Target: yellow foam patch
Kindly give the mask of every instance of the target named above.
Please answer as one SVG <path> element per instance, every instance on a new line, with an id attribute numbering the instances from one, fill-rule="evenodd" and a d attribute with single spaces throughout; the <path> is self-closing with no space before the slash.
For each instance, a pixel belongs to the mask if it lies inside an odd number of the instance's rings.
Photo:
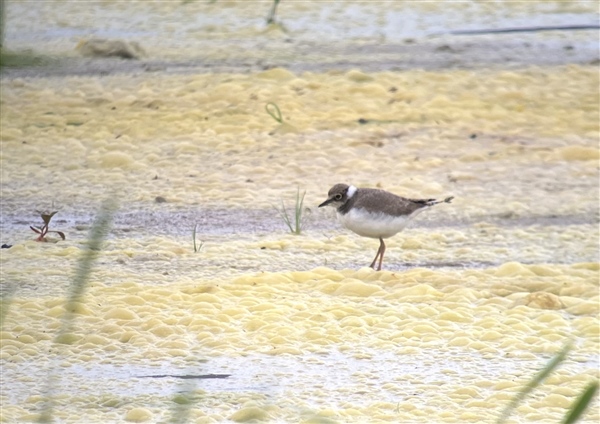
<path id="1" fill-rule="evenodd" d="M 558 153 L 561 158 L 568 161 L 582 161 L 593 160 L 598 161 L 600 158 L 600 150 L 596 148 L 592 148 L 585 146 L 568 146 L 560 149 Z"/>

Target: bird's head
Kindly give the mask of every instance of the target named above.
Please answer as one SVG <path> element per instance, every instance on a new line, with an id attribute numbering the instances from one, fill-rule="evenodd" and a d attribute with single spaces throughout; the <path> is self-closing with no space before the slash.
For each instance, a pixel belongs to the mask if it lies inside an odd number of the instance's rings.
<path id="1" fill-rule="evenodd" d="M 327 200 L 320 204 L 319 207 L 328 206 L 328 205 L 336 208 L 336 209 L 343 205 L 356 193 L 357 189 L 355 186 L 340 183 L 333 186 L 329 191 Z"/>

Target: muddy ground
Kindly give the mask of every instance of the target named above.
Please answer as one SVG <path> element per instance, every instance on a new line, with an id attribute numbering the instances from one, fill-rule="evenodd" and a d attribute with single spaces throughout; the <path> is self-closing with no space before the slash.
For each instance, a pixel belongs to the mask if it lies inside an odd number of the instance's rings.
<path id="1" fill-rule="evenodd" d="M 559 421 L 587 383 L 598 380 L 598 176 L 598 30 L 587 28 L 452 36 L 449 31 L 520 27 L 597 26 L 598 12 L 586 2 L 477 2 L 461 3 L 373 2 L 281 2 L 280 21 L 286 28 L 264 25 L 265 2 L 38 2 L 8 1 L 6 46 L 17 53 L 41 56 L 40 65 L 2 69 L 1 190 L 0 242 L 14 246 L 0 251 L 0 288 L 13 294 L 2 332 L 2 422 L 38 421 L 48 395 L 43 383 L 55 369 L 62 377 L 54 415 L 59 422 L 88 422 L 166 421 L 180 392 L 195 394 L 189 418 L 200 422 L 252 421 L 293 422 L 492 422 L 520 387 L 570 339 L 576 345 L 568 360 L 513 415 L 515 422 Z M 388 242 L 383 272 L 367 269 L 379 243 L 341 229 L 332 210 L 318 209 L 331 185 L 341 182 L 381 188 L 412 198 L 456 196 L 452 204 L 437 205 Z M 66 303 L 95 214 L 108 196 L 119 204 L 113 226 L 94 265 L 86 293 L 72 310 Z M 94 37 L 138 42 L 148 54 L 138 60 L 81 57 L 77 45 Z M 284 200 L 290 211 L 298 190 L 306 190 L 303 234 L 291 235 L 275 210 Z M 59 210 L 50 228 L 66 232 L 67 240 L 37 244 L 29 226 L 39 224 L 40 209 Z M 173 375 L 230 374 L 231 378 L 182 387 Z M 263 109 L 268 101 L 280 105 L 285 123 L 279 126 Z M 192 239 L 194 225 L 203 248 L 194 253 Z M 598 408 L 591 408 L 584 422 L 598 422 Z M 77 326 L 60 331 L 74 311 Z M 170 375 L 149 384 L 148 375 Z"/>
<path id="2" fill-rule="evenodd" d="M 332 42 L 309 41 L 282 31 L 276 27 L 277 36 L 269 41 L 236 39 L 209 40 L 206 54 L 190 52 L 189 57 L 172 59 L 151 58 L 133 59 L 81 57 L 74 51 L 63 54 L 44 55 L 34 49 L 15 52 L 41 58 L 36 66 L 2 67 L 3 83 L 19 78 L 61 78 L 77 76 L 96 76 L 100 78 L 118 74 L 137 76 L 163 74 L 233 73 L 250 74 L 277 67 L 285 68 L 298 75 L 307 72 L 340 74 L 355 69 L 369 72 L 423 70 L 437 71 L 491 69 L 517 70 L 531 67 L 562 66 L 572 64 L 597 66 L 600 60 L 599 46 L 594 41 L 599 30 L 590 28 L 524 32 L 468 35 L 439 34 L 393 41 L 379 40 L 352 40 Z M 260 209 L 204 209 L 199 220 L 197 207 L 186 210 L 146 213 L 140 210 L 118 215 L 116 225 L 126 231 L 137 231 L 142 228 L 154 228 L 160 233 L 179 233 L 186 223 L 195 220 L 204 223 L 204 231 L 210 234 L 241 234 L 247 232 L 265 232 L 281 230 L 281 221 L 277 216 Z M 428 225 L 438 225 L 464 227 L 480 221 L 492 221 L 499 226 L 562 225 L 598 223 L 598 214 L 527 217 L 510 216 L 505 214 L 481 216 L 470 219 L 450 220 L 446 218 L 439 222 L 429 222 Z M 17 206 L 13 201 L 3 201 L 1 227 L 24 225 L 25 221 L 18 219 L 26 209 L 35 209 L 35 204 Z M 82 225 L 90 220 L 90 216 L 86 213 L 61 222 Z M 323 229 L 336 223 L 313 219 L 312 228 Z M 213 53 L 234 50 L 236 53 L 226 55 Z M 247 48 L 239 49 L 240 43 Z M 7 238 L 3 243 L 12 243 Z"/>
<path id="3" fill-rule="evenodd" d="M 250 43 L 242 40 L 222 40 L 218 42 L 211 42 L 209 52 L 235 50 L 236 54 L 231 57 L 213 57 L 209 54 L 197 55 L 193 52 L 186 58 L 164 60 L 159 58 L 132 59 L 104 58 L 97 59 L 74 56 L 47 56 L 45 64 L 40 66 L 2 68 L 3 78 L 38 77 L 55 77 L 95 75 L 104 76 L 119 73 L 252 73 L 275 67 L 283 67 L 295 73 L 336 71 L 343 72 L 353 69 L 360 69 L 365 72 L 402 71 L 418 69 L 431 70 L 471 69 L 491 68 L 516 69 L 532 66 L 556 66 L 574 64 L 597 66 L 600 62 L 599 46 L 594 41 L 599 29 L 589 29 L 470 35 L 434 35 L 422 38 L 409 38 L 397 41 L 353 40 L 331 43 L 295 39 L 282 33 L 282 37 L 273 40 Z M 246 49 L 238 50 L 238 41 L 248 45 Z"/>

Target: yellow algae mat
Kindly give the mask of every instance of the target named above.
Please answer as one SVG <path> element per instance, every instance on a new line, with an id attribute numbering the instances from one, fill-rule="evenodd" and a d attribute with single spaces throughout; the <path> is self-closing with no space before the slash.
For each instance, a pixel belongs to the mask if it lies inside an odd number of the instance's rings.
<path id="1" fill-rule="evenodd" d="M 2 308 L 2 422 L 30 422 L 40 417 L 50 397 L 56 422 L 165 422 L 182 413 L 192 422 L 493 422 L 522 386 L 571 339 L 574 345 L 565 362 L 515 409 L 510 422 L 559 422 L 585 387 L 598 379 L 599 322 L 598 317 L 598 71 L 591 65 L 517 70 L 293 73 L 281 68 L 253 74 L 185 75 L 148 74 L 97 77 L 17 78 L 2 81 L 2 242 L 14 246 L 1 250 Z M 316 209 L 331 185 L 339 182 L 382 188 L 411 198 L 456 196 L 454 202 L 427 212 L 401 234 L 389 240 L 383 272 L 367 269 L 378 241 L 360 238 L 338 227 L 331 212 Z M 112 227 L 93 267 L 86 291 L 74 306 L 71 329 L 57 337 L 78 258 L 86 249 L 87 231 L 103 199 L 111 197 L 119 204 Z M 304 231 L 291 236 L 275 210 L 284 204 L 291 211 L 297 190 L 306 191 Z M 67 240 L 38 244 L 29 226 L 42 224 L 35 210 L 58 209 L 50 228 L 65 232 Z M 264 110 L 268 102 L 278 104 L 284 123 L 275 122 Z M 595 402 L 581 422 L 598 422 L 600 415 Z M 192 228 L 202 248 L 193 252 Z"/>

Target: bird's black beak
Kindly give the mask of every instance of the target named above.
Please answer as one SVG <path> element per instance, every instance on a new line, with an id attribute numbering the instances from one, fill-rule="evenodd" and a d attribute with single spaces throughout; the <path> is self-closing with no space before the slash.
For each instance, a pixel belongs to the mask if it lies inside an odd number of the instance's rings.
<path id="1" fill-rule="evenodd" d="M 318 206 L 319 208 L 327 205 L 333 201 L 333 198 L 329 198 Z"/>

